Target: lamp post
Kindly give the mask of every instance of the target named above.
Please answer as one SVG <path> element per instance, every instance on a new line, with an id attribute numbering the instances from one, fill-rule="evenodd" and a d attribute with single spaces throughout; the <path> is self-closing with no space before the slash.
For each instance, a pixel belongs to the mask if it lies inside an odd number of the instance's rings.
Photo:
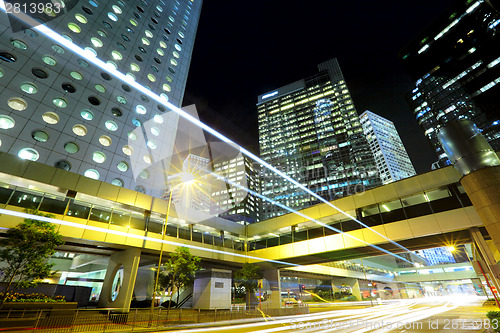
<path id="1" fill-rule="evenodd" d="M 165 221 L 162 227 L 162 239 L 158 264 L 158 268 L 157 268 L 151 304 L 151 311 L 155 310 L 154 309 L 154 305 L 157 295 L 158 282 L 160 273 L 160 268 L 161 268 L 165 237 L 168 220 L 170 214 L 170 210 L 172 201 L 173 192 L 176 187 L 189 185 L 192 184 L 196 177 L 192 173 L 183 172 L 181 175 L 181 182 L 172 187 L 170 190 Z"/>

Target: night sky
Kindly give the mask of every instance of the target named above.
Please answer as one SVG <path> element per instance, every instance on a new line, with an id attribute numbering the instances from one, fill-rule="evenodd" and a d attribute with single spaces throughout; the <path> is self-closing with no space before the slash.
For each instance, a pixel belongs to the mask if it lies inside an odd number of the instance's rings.
<path id="1" fill-rule="evenodd" d="M 203 6 L 185 94 L 184 105 L 196 104 L 201 119 L 247 149 L 258 154 L 258 133 L 256 104 L 258 95 L 317 73 L 317 64 L 332 58 L 338 58 L 341 68 L 359 114 L 368 109 L 394 122 L 418 174 L 429 171 L 431 163 L 437 159 L 412 115 L 404 96 L 411 88 L 411 81 L 397 56 L 399 51 L 449 6 L 454 0 L 385 1 L 295 0 L 253 0 L 249 1 L 205 0 Z"/>

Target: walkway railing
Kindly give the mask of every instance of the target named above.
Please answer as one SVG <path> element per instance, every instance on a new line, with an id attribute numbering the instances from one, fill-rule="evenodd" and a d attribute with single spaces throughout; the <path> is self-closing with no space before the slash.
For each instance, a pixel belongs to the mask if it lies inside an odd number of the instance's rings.
<path id="1" fill-rule="evenodd" d="M 257 318 L 264 320 L 264 315 L 268 321 L 272 317 L 310 313 L 307 305 L 277 309 L 257 309 L 247 310 L 243 307 L 233 307 L 232 309 L 216 310 L 178 309 L 156 309 L 152 312 L 148 309 L 131 309 L 129 313 L 116 313 L 116 309 L 82 310 L 46 310 L 6 311 L 0 310 L 0 325 L 3 331 L 24 329 L 25 333 L 34 330 L 41 333 L 112 332 L 125 332 L 148 329 L 158 329 L 180 325 L 197 324 L 207 324 L 216 322 Z"/>

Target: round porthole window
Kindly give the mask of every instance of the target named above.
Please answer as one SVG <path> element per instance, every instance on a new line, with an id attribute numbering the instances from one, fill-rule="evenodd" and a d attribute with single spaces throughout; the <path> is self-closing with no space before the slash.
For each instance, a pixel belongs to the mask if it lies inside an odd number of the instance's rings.
<path id="1" fill-rule="evenodd" d="M 69 142 L 64 145 L 65 152 L 66 151 L 71 154 L 76 153 L 79 151 L 79 147 L 76 143 L 72 142 Z"/>
<path id="2" fill-rule="evenodd" d="M 84 172 L 84 176 L 93 179 L 98 180 L 100 176 L 98 171 L 94 169 L 89 169 Z"/>
<path id="3" fill-rule="evenodd" d="M 19 151 L 18 156 L 19 157 L 23 159 L 34 161 L 35 161 L 39 159 L 39 154 L 35 149 L 29 148 L 24 148 Z"/>
<path id="4" fill-rule="evenodd" d="M 45 142 L 47 141 L 49 137 L 47 133 L 46 132 L 41 130 L 37 130 L 37 131 L 32 132 L 32 138 L 36 141 L 41 142 Z"/>
<path id="5" fill-rule="evenodd" d="M 104 146 L 106 146 L 106 147 L 111 145 L 112 141 L 112 140 L 109 136 L 103 135 L 99 138 L 99 143 Z"/>
<path id="6" fill-rule="evenodd" d="M 99 152 L 93 152 L 93 161 L 100 164 L 105 162 L 106 158 L 106 155 L 102 152 L 97 151 Z"/>
<path id="7" fill-rule="evenodd" d="M 59 117 L 56 113 L 52 112 L 45 112 L 42 116 L 42 118 L 46 123 L 51 124 L 56 124 L 58 123 L 60 118 Z"/>
<path id="8" fill-rule="evenodd" d="M 8 101 L 8 106 L 13 109 L 17 111 L 22 111 L 26 109 L 28 105 L 26 101 L 24 99 L 17 97 L 13 98 L 10 98 Z"/>
<path id="9" fill-rule="evenodd" d="M 14 127 L 15 126 L 15 122 L 14 119 L 8 116 L 4 115 L 0 115 L 0 129 L 9 129 Z"/>

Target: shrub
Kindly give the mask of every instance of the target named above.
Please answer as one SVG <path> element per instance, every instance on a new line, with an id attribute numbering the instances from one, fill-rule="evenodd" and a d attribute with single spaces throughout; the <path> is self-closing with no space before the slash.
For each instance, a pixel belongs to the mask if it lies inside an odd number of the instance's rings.
<path id="1" fill-rule="evenodd" d="M 65 300 L 64 296 L 56 295 L 58 296 L 51 297 L 44 294 L 38 293 L 27 294 L 13 293 L 7 293 L 5 297 L 5 302 L 65 302 Z"/>
<path id="2" fill-rule="evenodd" d="M 500 332 L 500 311 L 490 311 L 485 314 L 490 321 L 491 326 L 495 332 Z"/>

